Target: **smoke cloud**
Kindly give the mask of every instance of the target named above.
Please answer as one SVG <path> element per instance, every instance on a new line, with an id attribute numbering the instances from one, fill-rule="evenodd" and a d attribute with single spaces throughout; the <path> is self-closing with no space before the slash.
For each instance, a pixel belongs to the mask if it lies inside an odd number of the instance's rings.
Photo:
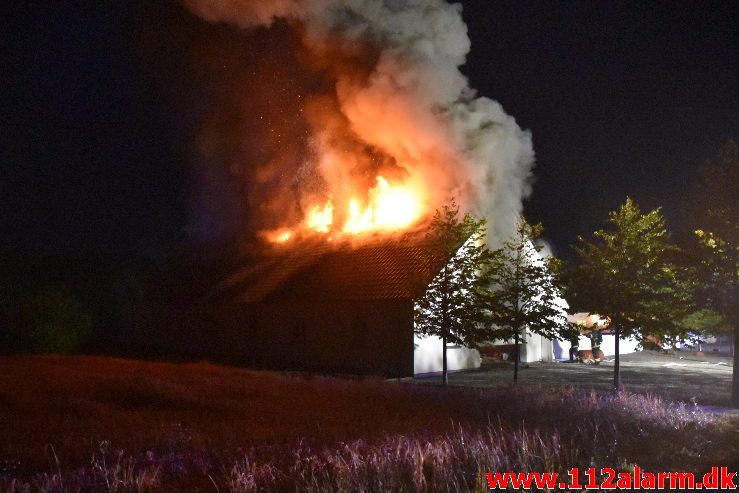
<path id="1" fill-rule="evenodd" d="M 492 244 L 513 232 L 524 199 L 530 192 L 530 180 L 534 157 L 530 133 L 523 131 L 495 100 L 477 96 L 459 69 L 471 47 L 459 5 L 434 0 L 182 0 L 191 12 L 210 23 L 232 25 L 246 30 L 244 34 L 254 38 L 275 28 L 288 30 L 297 41 L 295 60 L 302 75 L 289 78 L 297 97 L 292 121 L 281 124 L 282 140 L 237 131 L 240 141 L 227 161 L 233 179 L 243 179 L 248 210 L 259 210 L 258 228 L 275 227 L 300 220 L 312 204 L 321 203 L 329 195 L 334 204 L 346 203 L 351 195 L 368 191 L 378 174 L 413 185 L 429 214 L 454 198 L 463 210 L 488 219 Z M 218 133 L 233 132 L 225 118 L 216 118 L 205 127 L 201 148 L 206 158 L 220 151 Z M 276 117 L 273 111 L 248 101 L 256 95 L 231 89 L 234 99 L 238 99 L 243 118 Z M 254 70 L 269 70 L 269 63 Z M 254 160 L 254 154 L 268 157 Z"/>

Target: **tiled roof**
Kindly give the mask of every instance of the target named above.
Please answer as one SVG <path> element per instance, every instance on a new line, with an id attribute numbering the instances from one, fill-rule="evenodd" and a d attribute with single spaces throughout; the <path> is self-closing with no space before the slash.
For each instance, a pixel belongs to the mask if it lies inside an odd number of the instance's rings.
<path id="1" fill-rule="evenodd" d="M 264 302 L 284 300 L 364 300 L 387 299 L 413 299 L 422 295 L 426 287 L 448 259 L 442 257 L 429 242 L 420 236 L 405 236 L 397 238 L 356 245 L 345 243 L 337 245 L 322 241 L 305 241 L 292 245 L 279 247 L 259 257 L 249 259 L 244 262 L 245 267 L 222 283 L 214 294 L 218 299 L 239 302 Z"/>

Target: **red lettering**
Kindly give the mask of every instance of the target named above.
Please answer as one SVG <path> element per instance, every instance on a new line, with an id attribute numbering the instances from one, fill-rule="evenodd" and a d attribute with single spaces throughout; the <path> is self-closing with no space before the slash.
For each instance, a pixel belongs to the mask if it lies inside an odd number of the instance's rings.
<path id="1" fill-rule="evenodd" d="M 579 469 L 575 467 L 576 468 L 572 468 L 567 472 L 570 477 L 570 489 L 582 489 L 582 485 L 579 482 Z"/>
<path id="2" fill-rule="evenodd" d="M 684 489 L 693 489 L 695 481 L 692 473 L 684 472 L 675 472 L 670 474 L 670 487 L 673 489 L 677 488 Z"/>
<path id="3" fill-rule="evenodd" d="M 615 470 L 612 468 L 608 468 L 606 467 L 601 469 L 601 474 L 605 476 L 605 480 L 601 484 L 601 489 L 615 489 L 616 485 L 614 481 L 616 474 Z"/>
<path id="4" fill-rule="evenodd" d="M 660 489 L 665 489 L 665 484 L 666 484 L 665 480 L 669 478 L 669 473 L 665 472 L 661 472 L 657 474 L 657 487 Z"/>
<path id="5" fill-rule="evenodd" d="M 705 474 L 703 477 L 703 484 L 704 488 L 709 489 L 717 489 L 719 485 L 718 471 L 719 471 L 718 467 L 712 467 L 710 472 Z"/>
<path id="6" fill-rule="evenodd" d="M 721 478 L 720 485 L 721 489 L 737 489 L 737 487 L 733 480 L 736 474 L 735 471 L 729 473 L 728 468 L 724 466 L 725 467 L 721 467 Z"/>
<path id="7" fill-rule="evenodd" d="M 597 484 L 596 469 L 592 467 L 585 469 L 584 474 L 587 479 L 586 489 L 621 490 L 681 490 L 706 489 L 737 490 L 735 479 L 737 471 L 730 471 L 728 467 L 712 467 L 710 472 L 703 475 L 703 482 L 697 482 L 694 474 L 690 472 L 662 472 L 656 473 L 644 472 L 636 465 L 631 473 L 623 472 L 617 473 L 615 469 L 607 467 L 601 468 L 599 472 L 603 479 L 601 484 Z M 558 473 L 520 473 L 506 472 L 486 473 L 485 477 L 489 488 L 503 490 L 509 489 L 522 490 L 528 490 L 533 489 L 551 491 L 557 488 L 561 489 L 578 490 L 584 487 L 580 484 L 579 469 L 575 467 L 567 471 L 570 481 L 569 485 L 558 481 Z"/>
<path id="8" fill-rule="evenodd" d="M 646 472 L 642 473 L 642 477 L 641 488 L 646 489 L 655 489 L 656 485 L 655 477 L 654 473 Z"/>
<path id="9" fill-rule="evenodd" d="M 599 486 L 596 481 L 596 472 L 594 467 L 589 467 L 591 468 L 586 469 L 585 474 L 588 479 L 588 481 L 586 485 L 586 489 L 598 489 Z"/>
<path id="10" fill-rule="evenodd" d="M 616 487 L 621 490 L 626 489 L 632 489 L 632 474 L 623 472 L 618 474 L 618 479 L 616 483 Z"/>
<path id="11" fill-rule="evenodd" d="M 538 489 L 548 489 L 552 490 L 557 486 L 558 473 L 511 473 L 513 472 L 499 473 L 495 473 L 486 473 L 485 475 L 489 489 L 507 489 L 509 486 L 515 489 L 531 489 L 532 484 L 535 484 Z"/>

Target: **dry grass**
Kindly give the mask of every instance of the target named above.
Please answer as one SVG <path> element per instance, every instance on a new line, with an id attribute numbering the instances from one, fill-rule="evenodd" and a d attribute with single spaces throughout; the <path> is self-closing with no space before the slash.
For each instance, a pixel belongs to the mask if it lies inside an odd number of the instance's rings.
<path id="1" fill-rule="evenodd" d="M 485 390 L 434 387 L 370 379 L 354 380 L 286 375 L 222 367 L 205 363 L 191 364 L 150 363 L 99 357 L 18 357 L 0 359 L 0 491 L 254 491 L 258 490 L 367 491 L 462 491 L 480 488 L 480 473 L 490 470 L 563 470 L 573 466 L 638 464 L 646 468 L 702 471 L 712 465 L 728 465 L 739 456 L 736 423 L 719 420 L 684 404 L 672 404 L 650 396 L 597 394 L 569 388 L 545 389 L 532 387 Z"/>
<path id="2" fill-rule="evenodd" d="M 330 441 L 369 437 L 387 433 L 448 429 L 452 419 L 471 414 L 463 403 L 439 402 L 437 392 L 422 387 L 409 394 L 405 387 L 386 383 L 379 379 L 356 381 L 319 377 L 292 376 L 224 367 L 205 363 L 189 364 L 152 363 L 101 357 L 18 357 L 0 359 L 0 433 L 4 454 L 17 454 L 25 462 L 33 460 L 47 443 L 53 443 L 58 453 L 69 459 L 88 460 L 90 452 L 100 440 L 107 440 L 128 450 L 167 445 L 173 440 L 183 440 L 205 446 L 216 444 L 223 449 L 257 443 L 285 443 L 299 439 Z M 25 450 L 35 450 L 30 456 L 23 456 Z"/>

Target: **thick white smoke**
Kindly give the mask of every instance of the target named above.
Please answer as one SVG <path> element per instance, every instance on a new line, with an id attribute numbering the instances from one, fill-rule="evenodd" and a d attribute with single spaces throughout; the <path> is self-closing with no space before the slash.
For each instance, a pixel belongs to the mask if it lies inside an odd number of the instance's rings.
<path id="1" fill-rule="evenodd" d="M 514 120 L 494 100 L 476 96 L 459 70 L 470 48 L 470 43 L 461 14 L 461 6 L 438 0 L 182 0 L 191 11 L 209 22 L 222 22 L 246 28 L 270 25 L 275 19 L 284 18 L 300 28 L 305 47 L 319 59 L 343 58 L 341 63 L 331 63 L 327 69 L 334 72 L 335 96 L 341 116 L 346 119 L 355 140 L 381 152 L 406 174 L 406 178 L 424 191 L 426 205 L 432 211 L 454 197 L 464 210 L 488 218 L 492 244 L 512 233 L 522 208 L 522 199 L 527 196 L 534 157 L 530 134 L 520 129 Z M 333 196 L 341 200 L 339 189 L 346 183 L 357 164 L 347 154 L 346 145 L 338 142 L 334 130 L 341 125 L 334 116 L 317 112 L 310 118 L 314 145 L 319 161 L 317 167 Z M 372 56 L 362 58 L 362 46 L 372 46 Z M 368 65 L 359 70 L 351 68 L 363 64 Z"/>

